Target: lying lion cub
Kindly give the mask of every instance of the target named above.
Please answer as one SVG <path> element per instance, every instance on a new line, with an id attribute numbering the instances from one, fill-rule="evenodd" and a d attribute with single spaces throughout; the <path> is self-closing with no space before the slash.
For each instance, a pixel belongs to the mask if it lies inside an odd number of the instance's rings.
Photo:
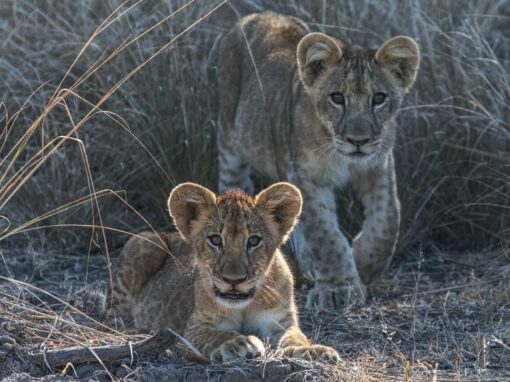
<path id="1" fill-rule="evenodd" d="M 279 247 L 285 242 L 297 221 L 302 205 L 300 190 L 288 183 L 278 183 L 262 191 L 254 198 L 239 191 L 229 191 L 220 196 L 197 184 L 185 183 L 176 187 L 170 194 L 168 206 L 180 235 L 171 233 L 159 234 L 146 232 L 130 239 L 124 249 L 114 273 L 113 287 L 110 294 L 113 311 L 125 321 L 140 330 L 154 330 L 162 328 L 171 328 L 182 334 L 207 357 L 214 361 L 226 361 L 242 357 L 258 357 L 265 353 L 263 340 L 267 339 L 271 345 L 281 349 L 284 355 L 308 359 L 322 358 L 335 361 L 340 358 L 332 347 L 311 344 L 299 328 L 293 292 L 293 277 Z"/>

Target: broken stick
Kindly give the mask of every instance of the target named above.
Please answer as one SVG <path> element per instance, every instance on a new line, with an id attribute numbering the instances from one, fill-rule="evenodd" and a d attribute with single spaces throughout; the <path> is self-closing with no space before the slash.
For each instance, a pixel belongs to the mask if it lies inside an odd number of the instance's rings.
<path id="1" fill-rule="evenodd" d="M 120 345 L 109 345 L 97 347 L 77 347 L 62 349 L 45 351 L 32 354 L 32 358 L 39 364 L 45 366 L 54 367 L 63 366 L 70 363 L 75 365 L 90 362 L 101 362 L 105 363 L 112 362 L 117 362 L 125 358 L 133 357 L 135 355 L 139 357 L 143 355 L 149 356 L 158 354 L 165 350 L 175 342 L 176 336 L 168 330 L 160 330 L 151 337 L 141 341 Z"/>

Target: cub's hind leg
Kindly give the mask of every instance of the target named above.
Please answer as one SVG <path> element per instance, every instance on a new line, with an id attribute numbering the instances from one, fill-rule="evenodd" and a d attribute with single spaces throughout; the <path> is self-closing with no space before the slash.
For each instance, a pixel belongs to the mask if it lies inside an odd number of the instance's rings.
<path id="1" fill-rule="evenodd" d="M 248 163 L 225 142 L 219 142 L 218 146 L 219 148 L 219 184 L 218 189 L 220 193 L 222 193 L 231 188 L 239 188 L 252 196 L 254 192 L 254 186 L 250 177 L 250 167 Z"/>
<path id="2" fill-rule="evenodd" d="M 135 321 L 132 309 L 136 306 L 137 298 L 141 292 L 144 286 L 149 280 L 164 264 L 168 256 L 168 245 L 165 234 L 157 234 L 153 232 L 142 232 L 136 236 L 132 236 L 125 245 L 122 252 L 113 268 L 113 275 L 112 285 L 108 288 L 107 305 L 107 310 L 109 318 L 115 323 L 119 323 L 126 328 L 133 328 Z"/>
<path id="3" fill-rule="evenodd" d="M 238 147 L 238 132 L 235 125 L 238 102 L 240 98 L 242 77 L 244 46 L 244 38 L 239 28 L 234 28 L 222 37 L 219 45 L 218 73 L 217 84 L 219 108 L 218 123 L 218 134 L 217 139 L 218 147 L 219 181 L 218 189 L 220 193 L 232 188 L 239 188 L 252 195 L 255 188 L 250 178 L 250 168 Z"/>

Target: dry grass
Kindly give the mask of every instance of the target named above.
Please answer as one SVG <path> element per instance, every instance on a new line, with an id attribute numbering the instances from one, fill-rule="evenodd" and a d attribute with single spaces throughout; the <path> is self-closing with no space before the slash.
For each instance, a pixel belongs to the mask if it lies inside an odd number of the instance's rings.
<path id="1" fill-rule="evenodd" d="M 452 2 L 440 1 L 273 1 L 265 0 L 229 1 L 160 0 L 120 1 L 85 0 L 81 1 L 7 0 L 0 2 L 0 77 L 3 83 L 0 118 L 0 274 L 28 282 L 60 297 L 61 301 L 78 301 L 90 286 L 104 287 L 108 279 L 109 262 L 128 235 L 151 226 L 166 228 L 170 223 L 163 205 L 171 186 L 183 180 L 194 180 L 213 188 L 216 184 L 215 140 L 215 76 L 213 42 L 237 19 L 232 6 L 242 15 L 254 11 L 273 10 L 302 17 L 315 29 L 342 36 L 348 41 L 376 45 L 395 34 L 409 34 L 417 39 L 424 55 L 418 81 L 399 114 L 400 129 L 396 155 L 403 220 L 397 262 L 385 281 L 374 289 L 374 300 L 368 307 L 333 317 L 308 313 L 304 321 L 306 330 L 342 349 L 345 363 L 334 369 L 291 364 L 295 379 L 330 376 L 353 380 L 382 379 L 483 379 L 508 374 L 509 314 L 508 251 L 510 240 L 510 40 L 507 26 L 510 19 L 510 4 L 505 0 Z M 51 297 L 4 281 L 0 291 L 0 324 L 23 332 L 21 360 L 26 349 L 84 343 L 90 338 L 97 343 L 126 341 L 125 335 L 101 330 L 96 324 Z M 350 193 L 341 202 L 342 219 L 351 235 L 359 228 L 360 210 Z M 133 367 L 134 375 L 142 375 L 163 365 L 146 369 Z M 242 366 L 218 371 L 245 370 Z M 250 363 L 245 369 L 257 373 Z M 175 373 L 187 372 L 182 366 Z"/>
<path id="2" fill-rule="evenodd" d="M 214 56 L 211 49 L 217 37 L 236 20 L 229 4 L 202 20 L 220 1 L 130 1 L 116 10 L 120 1 L 29 2 L 9 0 L 0 5 L 2 44 L 0 73 L 4 86 L 0 158 L 2 215 L 11 221 L 11 229 L 59 206 L 103 189 L 122 190 L 128 201 L 159 227 L 169 223 L 161 202 L 175 183 L 190 179 L 212 187 L 216 185 Z M 455 248 L 477 250 L 508 245 L 510 212 L 509 39 L 505 31 L 510 12 L 506 1 L 454 3 L 428 2 L 371 1 L 330 3 L 311 1 L 278 3 L 259 1 L 231 2 L 242 13 L 270 9 L 297 15 L 310 22 L 313 28 L 344 36 L 345 40 L 376 45 L 395 33 L 415 36 L 423 51 L 423 60 L 417 84 L 400 113 L 400 134 L 396 151 L 403 220 L 399 250 L 401 257 L 424 242 L 442 246 L 455 242 Z M 104 224 L 128 231 L 138 230 L 147 225 L 142 220 L 128 215 L 122 202 L 107 198 L 92 209 L 89 203 L 44 221 L 48 224 L 90 224 L 101 210 Z M 62 247 L 63 236 L 68 236 L 67 246 L 80 251 L 90 235 L 90 229 L 66 228 L 22 236 L 45 244 L 44 252 Z M 351 195 L 344 200 L 342 211 L 351 234 L 357 230 L 360 212 Z M 97 239 L 97 250 L 105 251 L 103 240 Z M 28 130 L 22 146 L 14 146 Z M 117 235 L 109 234 L 108 240 L 113 244 Z M 51 156 L 50 149 L 59 146 Z"/>

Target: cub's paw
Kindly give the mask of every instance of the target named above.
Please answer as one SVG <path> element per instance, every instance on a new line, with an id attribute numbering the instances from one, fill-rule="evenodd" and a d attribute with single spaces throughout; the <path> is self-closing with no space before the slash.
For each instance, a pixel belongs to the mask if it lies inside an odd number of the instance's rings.
<path id="1" fill-rule="evenodd" d="M 359 278 L 356 281 L 350 284 L 335 284 L 316 282 L 315 286 L 309 291 L 307 298 L 306 307 L 310 309 L 314 308 L 323 311 L 333 311 L 349 305 L 360 305 L 364 303 L 366 299 L 366 287 Z"/>
<path id="2" fill-rule="evenodd" d="M 283 349 L 283 355 L 294 358 L 298 358 L 312 361 L 313 360 L 321 360 L 331 362 L 338 362 L 340 358 L 336 350 L 331 347 L 322 345 L 309 345 L 307 346 L 289 346 Z"/>
<path id="3" fill-rule="evenodd" d="M 211 353 L 210 359 L 215 362 L 226 362 L 240 358 L 245 358 L 249 359 L 259 357 L 265 354 L 265 350 L 264 345 L 260 339 L 255 336 L 248 336 L 240 335 L 230 340 L 225 342 Z"/>

